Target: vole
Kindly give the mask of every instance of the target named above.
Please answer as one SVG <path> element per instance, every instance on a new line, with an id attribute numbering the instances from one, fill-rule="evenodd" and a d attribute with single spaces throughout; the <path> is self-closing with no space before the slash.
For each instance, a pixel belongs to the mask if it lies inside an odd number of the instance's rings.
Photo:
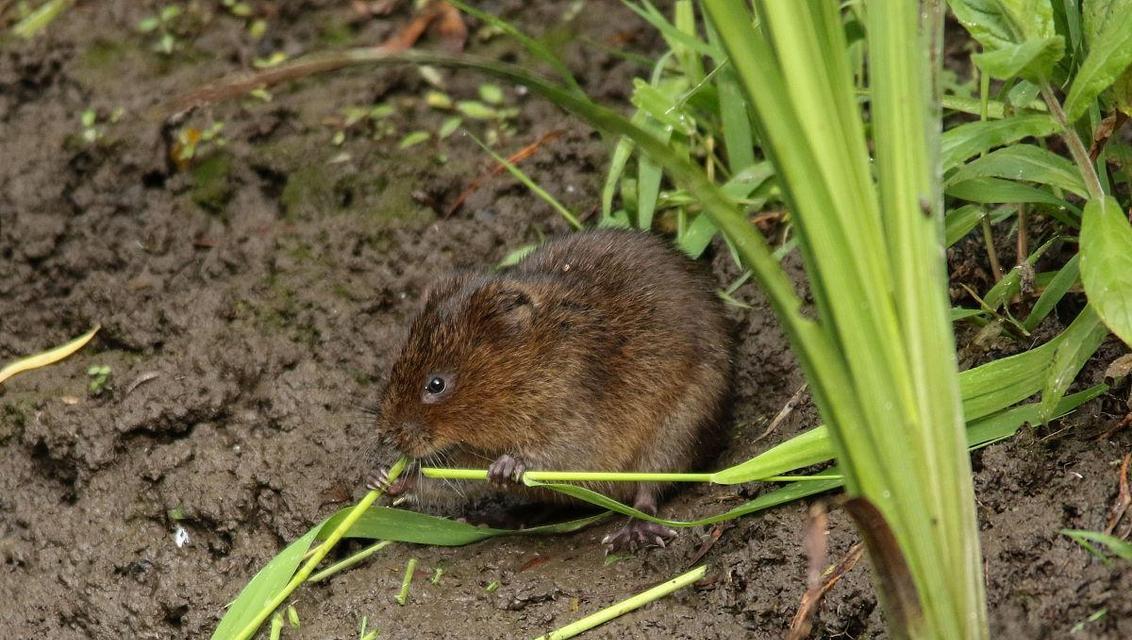
<path id="1" fill-rule="evenodd" d="M 421 463 L 481 469 L 487 463 L 492 487 L 522 493 L 537 501 L 567 501 L 561 494 L 524 487 L 520 477 L 528 469 L 605 471 L 678 472 L 694 469 L 713 459 L 720 445 L 732 374 L 730 330 L 711 278 L 698 272 L 695 264 L 654 235 L 626 230 L 581 231 L 544 243 L 508 272 L 456 273 L 437 281 L 428 291 L 382 397 L 378 418 L 382 444 Z M 601 483 L 588 486 L 653 516 L 665 486 L 652 483 Z M 626 526 L 602 540 L 611 550 L 663 544 L 676 533 L 657 524 L 631 519 Z M 454 495 L 444 483 L 408 473 L 388 490 L 395 494 L 411 489 L 417 501 L 432 502 Z M 368 478 L 370 487 L 386 486 L 384 468 Z"/>

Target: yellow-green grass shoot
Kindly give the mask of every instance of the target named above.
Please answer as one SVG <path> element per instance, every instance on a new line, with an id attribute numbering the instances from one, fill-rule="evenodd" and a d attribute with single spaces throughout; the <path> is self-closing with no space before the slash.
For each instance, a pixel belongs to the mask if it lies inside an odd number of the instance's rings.
<path id="1" fill-rule="evenodd" d="M 407 563 L 403 577 L 399 593 L 394 598 L 398 605 L 403 606 L 407 604 L 409 593 L 416 568 L 418 562 L 416 558 L 410 558 Z"/>
<path id="2" fill-rule="evenodd" d="M 14 361 L 0 369 L 0 384 L 13 376 L 26 371 L 46 366 L 59 361 L 73 354 L 87 344 L 100 329 L 100 325 L 96 325 L 86 333 L 60 346 L 47 351 Z"/>
<path id="3" fill-rule="evenodd" d="M 386 540 L 382 540 L 334 564 L 329 567 L 310 576 L 307 581 L 312 583 L 316 583 L 324 580 L 363 561 L 391 544 L 393 541 Z"/>
<path id="4" fill-rule="evenodd" d="M 609 621 L 668 595 L 695 582 L 703 577 L 708 569 L 707 565 L 702 565 L 679 576 L 645 591 L 537 638 L 535 640 L 565 640 L 576 636 Z"/>

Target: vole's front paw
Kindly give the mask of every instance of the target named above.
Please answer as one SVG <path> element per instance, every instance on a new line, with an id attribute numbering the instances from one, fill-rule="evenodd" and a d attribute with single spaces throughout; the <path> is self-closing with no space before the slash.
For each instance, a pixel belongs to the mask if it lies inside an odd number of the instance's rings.
<path id="1" fill-rule="evenodd" d="M 491 483 L 501 487 L 519 485 L 523 474 L 527 469 L 526 464 L 520 459 L 507 454 L 503 454 L 490 464 L 488 468 L 488 479 Z"/>
<path id="2" fill-rule="evenodd" d="M 416 478 L 416 476 L 412 469 L 407 469 L 398 477 L 396 481 L 390 482 L 389 475 L 389 467 L 384 466 L 367 476 L 366 481 L 366 487 L 370 490 L 380 491 L 389 496 L 397 496 L 412 488 Z"/>
<path id="3" fill-rule="evenodd" d="M 665 547 L 668 541 L 672 540 L 677 534 L 675 530 L 660 524 L 636 519 L 631 519 L 626 525 L 603 538 L 602 543 L 606 548 L 606 553 L 627 551 L 635 552 L 639 549 L 655 546 L 660 547 Z"/>

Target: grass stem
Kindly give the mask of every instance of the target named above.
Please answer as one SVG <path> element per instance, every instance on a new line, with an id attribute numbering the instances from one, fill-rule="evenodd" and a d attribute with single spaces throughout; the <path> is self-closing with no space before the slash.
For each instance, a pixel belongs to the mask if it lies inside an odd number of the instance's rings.
<path id="1" fill-rule="evenodd" d="M 714 474 L 706 473 L 590 472 L 586 471 L 527 471 L 523 477 L 536 482 L 669 482 L 712 483 Z M 489 478 L 487 470 L 424 467 L 420 471 L 425 478 L 453 480 L 476 480 L 485 481 Z M 793 482 L 798 481 L 840 479 L 840 475 L 779 475 L 756 479 L 767 482 Z"/>

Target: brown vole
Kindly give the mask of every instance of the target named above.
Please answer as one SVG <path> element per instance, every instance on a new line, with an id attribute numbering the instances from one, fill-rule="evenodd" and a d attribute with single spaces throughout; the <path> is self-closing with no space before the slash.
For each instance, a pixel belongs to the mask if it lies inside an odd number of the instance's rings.
<path id="1" fill-rule="evenodd" d="M 518 480 L 526 469 L 667 472 L 687 471 L 708 462 L 717 452 L 731 382 L 730 331 L 711 279 L 696 273 L 694 264 L 654 236 L 630 231 L 581 231 L 546 243 L 504 273 L 458 273 L 440 281 L 431 290 L 394 367 L 380 406 L 379 428 L 384 444 L 420 462 L 459 467 L 488 468 L 492 483 L 540 500 L 564 500 L 556 493 L 527 489 Z M 608 483 L 590 487 L 654 515 L 663 485 Z M 674 531 L 635 519 L 603 542 L 614 548 L 663 543 Z M 411 477 L 391 488 L 395 494 L 411 486 L 418 501 L 434 502 L 446 495 L 444 483 Z M 370 479 L 371 486 L 384 483 L 384 470 Z"/>

